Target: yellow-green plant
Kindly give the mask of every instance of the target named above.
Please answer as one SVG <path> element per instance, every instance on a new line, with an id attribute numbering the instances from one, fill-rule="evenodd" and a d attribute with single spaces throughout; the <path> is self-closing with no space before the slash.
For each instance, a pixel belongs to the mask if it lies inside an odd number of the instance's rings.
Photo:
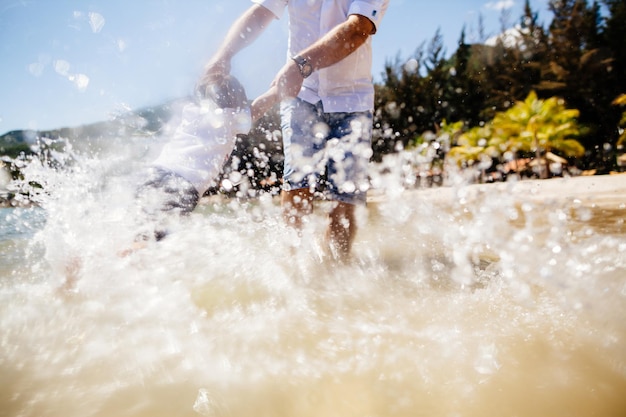
<path id="1" fill-rule="evenodd" d="M 626 109 L 622 114 L 621 120 L 619 126 L 623 129 L 621 134 L 617 142 L 617 146 L 624 146 L 626 143 Z M 626 106 L 626 94 L 622 94 L 613 101 L 613 105 Z"/>
<path id="2" fill-rule="evenodd" d="M 493 134 L 491 125 L 490 123 L 483 126 L 473 128 L 466 132 L 460 134 L 456 142 L 456 146 L 451 148 L 447 156 L 459 165 L 470 165 L 474 162 L 480 160 L 482 156 L 488 154 L 488 142 Z"/>
<path id="3" fill-rule="evenodd" d="M 584 147 L 574 138 L 579 136 L 582 129 L 577 120 L 580 112 L 576 109 L 567 109 L 562 98 L 554 97 L 544 100 L 539 99 L 533 90 L 524 101 L 517 102 L 512 108 L 505 112 L 497 114 L 493 121 L 494 129 L 501 131 L 501 135 L 509 144 L 509 148 L 529 152 L 534 152 L 538 158 L 543 153 L 554 150 L 559 151 L 569 157 L 581 157 L 584 153 Z"/>
<path id="4" fill-rule="evenodd" d="M 533 153 L 541 162 L 546 152 L 556 151 L 568 157 L 581 157 L 586 149 L 574 138 L 580 135 L 582 128 L 578 122 L 579 111 L 575 109 L 567 109 L 562 99 L 555 97 L 544 100 L 539 99 L 533 90 L 524 101 L 516 102 L 514 106 L 505 112 L 497 113 L 494 119 L 483 126 L 474 128 L 462 135 L 457 142 L 458 148 L 453 148 L 450 153 L 450 157 L 458 161 L 478 160 L 485 157 L 498 158 L 508 154 L 514 156 L 519 152 Z"/>

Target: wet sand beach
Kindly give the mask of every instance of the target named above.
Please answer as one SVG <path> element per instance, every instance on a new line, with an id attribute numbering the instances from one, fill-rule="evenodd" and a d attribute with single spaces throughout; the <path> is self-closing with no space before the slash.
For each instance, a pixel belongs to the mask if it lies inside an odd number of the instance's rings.
<path id="1" fill-rule="evenodd" d="M 602 206 L 619 208 L 621 204 L 626 204 L 626 173 L 609 175 L 582 176 L 565 178 L 557 178 L 541 180 L 528 180 L 482 184 L 436 187 L 417 190 L 407 190 L 406 193 L 414 193 L 421 198 L 439 202 L 450 201 L 457 197 L 460 191 L 465 198 L 471 200 L 488 193 L 502 193 L 511 195 L 520 200 L 546 203 L 561 202 L 565 203 L 577 201 L 581 203 Z M 375 203 L 384 200 L 384 193 L 374 192 L 369 201 Z"/>

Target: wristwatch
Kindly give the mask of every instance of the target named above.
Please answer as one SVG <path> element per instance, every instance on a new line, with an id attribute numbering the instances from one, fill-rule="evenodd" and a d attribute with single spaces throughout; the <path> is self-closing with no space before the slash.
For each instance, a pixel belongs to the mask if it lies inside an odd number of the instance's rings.
<path id="1" fill-rule="evenodd" d="M 295 61 L 299 68 L 301 74 L 303 78 L 307 78 L 308 77 L 312 74 L 313 70 L 312 66 L 307 59 L 304 58 L 299 55 L 297 55 L 292 58 Z"/>

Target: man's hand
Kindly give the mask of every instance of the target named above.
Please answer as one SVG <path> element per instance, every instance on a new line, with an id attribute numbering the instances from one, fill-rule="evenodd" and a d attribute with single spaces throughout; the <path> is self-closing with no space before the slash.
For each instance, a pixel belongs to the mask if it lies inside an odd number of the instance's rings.
<path id="1" fill-rule="evenodd" d="M 225 59 L 214 59 L 205 66 L 205 69 L 196 86 L 196 91 L 203 96 L 205 95 L 207 87 L 216 84 L 221 84 L 229 74 L 231 68 L 230 61 Z"/>
<path id="2" fill-rule="evenodd" d="M 222 44 L 209 63 L 206 65 L 204 73 L 201 77 L 196 87 L 197 92 L 203 93 L 209 85 L 222 82 L 231 70 L 231 60 L 239 51 L 253 42 L 265 29 L 276 16 L 268 9 L 255 3 L 236 20 L 229 30 Z"/>
<path id="3" fill-rule="evenodd" d="M 251 114 L 253 122 L 255 122 L 260 118 L 275 105 L 278 101 L 278 94 L 276 86 L 272 86 L 269 90 L 258 97 L 252 102 L 251 107 Z"/>
<path id="4" fill-rule="evenodd" d="M 272 83 L 272 87 L 276 87 L 279 100 L 283 100 L 289 98 L 295 98 L 300 91 L 303 83 L 303 79 L 298 66 L 293 60 L 289 60 L 280 70 Z"/>
<path id="5" fill-rule="evenodd" d="M 297 97 L 303 83 L 303 79 L 298 66 L 292 60 L 284 65 L 276 76 L 268 90 L 254 100 L 251 106 L 252 119 L 255 121 L 261 117 L 278 102 L 283 100 Z"/>

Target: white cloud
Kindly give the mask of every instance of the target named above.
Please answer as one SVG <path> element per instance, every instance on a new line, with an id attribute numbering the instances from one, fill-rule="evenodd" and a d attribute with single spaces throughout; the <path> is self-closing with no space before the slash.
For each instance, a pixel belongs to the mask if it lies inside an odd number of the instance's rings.
<path id="1" fill-rule="evenodd" d="M 515 47 L 519 47 L 522 45 L 520 43 L 522 39 L 522 32 L 524 31 L 528 32 L 528 29 L 523 29 L 518 25 L 514 26 L 516 27 L 511 28 L 500 34 L 492 37 L 486 40 L 484 44 L 491 46 L 495 46 L 500 40 L 505 47 L 511 48 Z"/>
<path id="2" fill-rule="evenodd" d="M 494 2 L 489 2 L 485 4 L 486 9 L 496 10 L 498 11 L 505 10 L 513 8 L 515 4 L 515 0 L 502 0 Z"/>

